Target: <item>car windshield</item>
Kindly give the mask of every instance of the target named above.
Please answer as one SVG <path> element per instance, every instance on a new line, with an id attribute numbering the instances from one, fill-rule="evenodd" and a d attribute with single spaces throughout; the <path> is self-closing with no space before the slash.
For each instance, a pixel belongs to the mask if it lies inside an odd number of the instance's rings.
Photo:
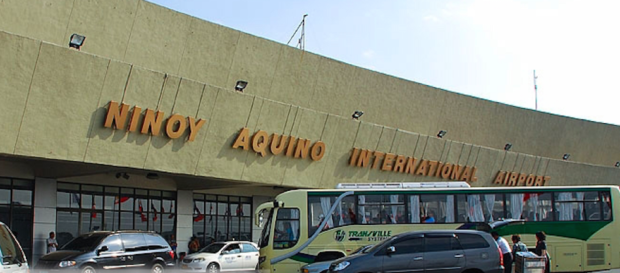
<path id="1" fill-rule="evenodd" d="M 366 253 L 375 245 L 368 245 L 360 247 L 351 253 L 351 255 L 356 254 L 362 253 Z"/>
<path id="2" fill-rule="evenodd" d="M 70 241 L 61 248 L 61 250 L 80 251 L 84 252 L 93 250 L 99 245 L 100 241 L 108 235 L 106 234 L 86 234 L 79 236 Z"/>
<path id="3" fill-rule="evenodd" d="M 209 245 L 200 250 L 200 252 L 205 253 L 216 253 L 220 251 L 226 244 L 222 243 L 213 243 Z"/>

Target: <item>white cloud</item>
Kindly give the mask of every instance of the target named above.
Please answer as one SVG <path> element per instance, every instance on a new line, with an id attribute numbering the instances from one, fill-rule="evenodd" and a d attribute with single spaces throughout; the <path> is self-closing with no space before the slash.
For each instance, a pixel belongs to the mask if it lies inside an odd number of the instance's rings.
<path id="1" fill-rule="evenodd" d="M 439 22 L 439 20 L 436 16 L 430 15 L 428 15 L 423 18 L 424 21 L 435 22 Z"/>

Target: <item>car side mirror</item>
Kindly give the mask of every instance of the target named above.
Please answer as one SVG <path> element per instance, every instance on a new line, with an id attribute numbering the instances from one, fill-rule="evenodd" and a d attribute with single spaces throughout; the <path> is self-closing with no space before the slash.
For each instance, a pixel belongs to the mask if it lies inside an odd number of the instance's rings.
<path id="1" fill-rule="evenodd" d="M 107 246 L 103 245 L 105 246 L 102 246 L 102 247 L 98 249 L 96 254 L 99 255 L 100 255 L 101 252 L 104 252 L 109 250 Z"/>
<path id="2" fill-rule="evenodd" d="M 387 248 L 387 254 L 391 254 L 396 252 L 396 250 L 394 246 L 391 246 Z"/>

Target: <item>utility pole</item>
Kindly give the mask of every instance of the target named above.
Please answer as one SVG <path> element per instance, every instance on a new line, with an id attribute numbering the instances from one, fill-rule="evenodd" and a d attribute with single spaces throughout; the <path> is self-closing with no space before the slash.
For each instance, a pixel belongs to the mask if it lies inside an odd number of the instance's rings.
<path id="1" fill-rule="evenodd" d="M 287 43 L 287 45 L 290 44 L 290 43 L 296 34 L 300 29 L 301 27 L 301 35 L 298 41 L 297 47 L 298 46 L 300 50 L 305 50 L 305 19 L 308 15 L 309 14 L 305 14 L 302 19 L 301 23 L 300 24 L 291 37 Z"/>
<path id="2" fill-rule="evenodd" d="M 535 70 L 533 72 L 533 77 L 535 93 L 535 110 L 537 110 L 537 85 L 536 80 L 537 82 L 537 78 Z"/>

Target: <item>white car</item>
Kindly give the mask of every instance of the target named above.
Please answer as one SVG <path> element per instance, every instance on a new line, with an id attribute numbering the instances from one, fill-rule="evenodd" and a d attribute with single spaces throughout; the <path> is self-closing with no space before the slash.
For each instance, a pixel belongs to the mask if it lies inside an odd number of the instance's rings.
<path id="1" fill-rule="evenodd" d="M 181 270 L 195 272 L 222 272 L 245 271 L 252 271 L 257 267 L 259 255 L 259 251 L 257 245 L 251 242 L 243 241 L 233 241 L 231 242 L 215 242 L 203 248 L 198 252 L 186 256 L 181 262 Z"/>

